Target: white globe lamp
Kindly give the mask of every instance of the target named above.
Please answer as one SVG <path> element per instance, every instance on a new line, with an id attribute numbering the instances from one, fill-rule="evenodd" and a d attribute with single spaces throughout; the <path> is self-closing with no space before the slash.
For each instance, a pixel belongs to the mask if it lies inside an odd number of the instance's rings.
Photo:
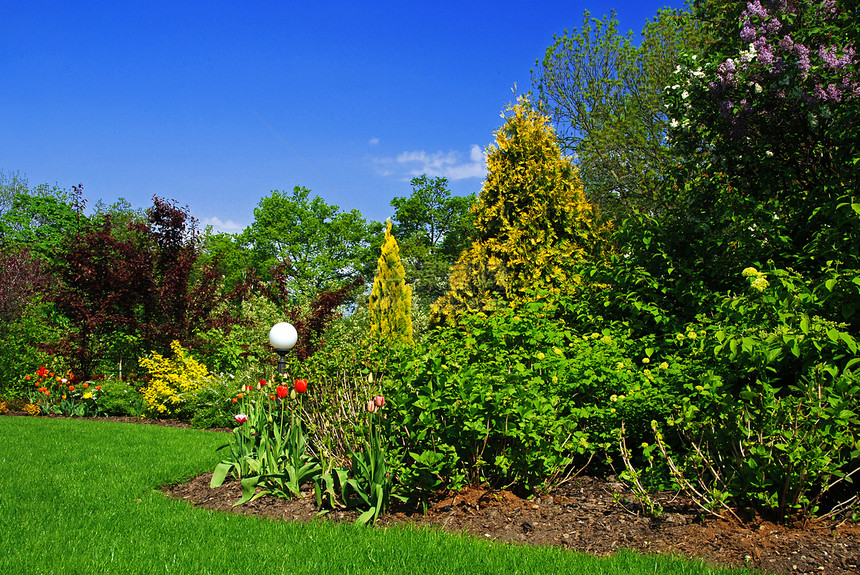
<path id="1" fill-rule="evenodd" d="M 269 332 L 269 341 L 274 350 L 279 355 L 278 366 L 278 372 L 283 375 L 286 367 L 285 354 L 294 347 L 298 339 L 298 335 L 294 326 L 286 322 L 281 322 L 274 325 Z"/>

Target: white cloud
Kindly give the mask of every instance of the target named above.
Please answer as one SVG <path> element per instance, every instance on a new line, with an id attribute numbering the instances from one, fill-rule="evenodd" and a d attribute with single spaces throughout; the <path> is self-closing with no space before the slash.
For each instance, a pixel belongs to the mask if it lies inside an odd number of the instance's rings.
<path id="1" fill-rule="evenodd" d="M 474 178 L 484 178 L 486 174 L 486 163 L 483 151 L 478 145 L 472 145 L 469 152 L 469 159 L 464 161 L 463 154 L 457 151 L 439 151 L 431 153 L 424 151 L 403 151 L 394 160 L 388 159 L 377 160 L 377 165 L 389 176 L 392 172 L 392 164 L 400 167 L 399 171 L 405 171 L 407 178 L 425 174 L 431 177 L 444 177 L 452 181 Z"/>
<path id="2" fill-rule="evenodd" d="M 212 226 L 214 232 L 219 233 L 237 233 L 243 231 L 246 226 L 237 223 L 231 220 L 224 221 L 216 216 L 205 218 L 200 219 L 201 226 L 204 230 L 208 226 Z"/>
<path id="3" fill-rule="evenodd" d="M 373 146 L 375 146 L 379 144 L 380 143 L 380 139 L 378 138 L 370 138 L 372 139 L 368 140 L 368 145 Z"/>

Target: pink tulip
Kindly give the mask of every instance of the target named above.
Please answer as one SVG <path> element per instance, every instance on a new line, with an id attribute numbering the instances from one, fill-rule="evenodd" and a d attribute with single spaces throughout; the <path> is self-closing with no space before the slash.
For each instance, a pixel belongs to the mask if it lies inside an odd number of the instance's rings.
<path id="1" fill-rule="evenodd" d="M 378 395 L 373 398 L 374 404 L 375 402 L 376 407 L 383 407 L 385 404 L 385 399 L 383 395 Z"/>
<path id="2" fill-rule="evenodd" d="M 239 413 L 241 414 L 236 414 L 234 417 L 237 422 L 237 423 L 241 424 L 245 423 L 248 419 L 248 416 L 245 414 Z"/>
<path id="3" fill-rule="evenodd" d="M 377 406 L 373 398 L 367 401 L 366 409 L 368 412 L 373 413 L 377 410 Z"/>

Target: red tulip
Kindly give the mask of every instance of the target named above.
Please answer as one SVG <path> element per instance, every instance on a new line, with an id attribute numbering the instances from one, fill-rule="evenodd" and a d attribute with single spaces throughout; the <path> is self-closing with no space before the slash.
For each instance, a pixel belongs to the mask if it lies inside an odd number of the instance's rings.
<path id="1" fill-rule="evenodd" d="M 277 396 L 281 399 L 285 398 L 289 393 L 289 389 L 285 386 L 279 385 L 276 389 Z"/>
<path id="2" fill-rule="evenodd" d="M 373 398 L 374 404 L 375 402 L 376 407 L 383 407 L 385 404 L 385 400 L 383 395 L 378 395 Z"/>
<path id="3" fill-rule="evenodd" d="M 260 379 L 258 383 L 259 383 L 260 386 L 265 386 L 266 384 L 266 380 L 264 379 Z"/>
<path id="4" fill-rule="evenodd" d="M 294 383 L 295 389 L 297 393 L 302 393 L 306 392 L 307 388 L 307 379 L 296 379 Z"/>

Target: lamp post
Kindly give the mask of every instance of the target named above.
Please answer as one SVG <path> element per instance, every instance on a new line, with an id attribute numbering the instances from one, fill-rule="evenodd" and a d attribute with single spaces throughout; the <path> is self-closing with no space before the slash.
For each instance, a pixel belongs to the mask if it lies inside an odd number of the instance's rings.
<path id="1" fill-rule="evenodd" d="M 278 364 L 278 370 L 279 374 L 283 375 L 286 367 L 285 355 L 289 350 L 293 348 L 297 341 L 297 332 L 294 326 L 285 322 L 281 322 L 274 325 L 269 332 L 269 340 L 272 347 L 279 356 Z"/>

